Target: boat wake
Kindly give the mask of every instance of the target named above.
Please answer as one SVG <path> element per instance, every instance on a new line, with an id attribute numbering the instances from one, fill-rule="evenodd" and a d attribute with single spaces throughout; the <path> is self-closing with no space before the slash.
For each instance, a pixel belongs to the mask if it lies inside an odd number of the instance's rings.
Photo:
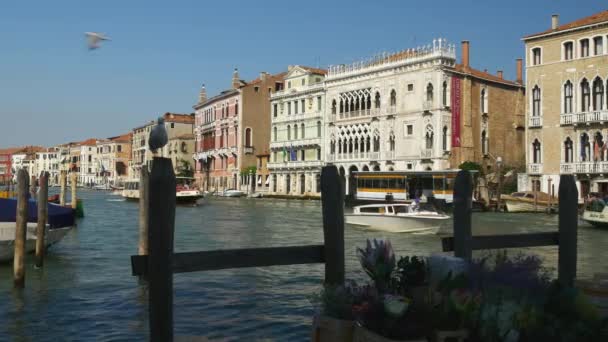
<path id="1" fill-rule="evenodd" d="M 123 198 L 119 198 L 121 199 L 106 199 L 106 201 L 111 202 L 123 202 L 127 200 Z"/>

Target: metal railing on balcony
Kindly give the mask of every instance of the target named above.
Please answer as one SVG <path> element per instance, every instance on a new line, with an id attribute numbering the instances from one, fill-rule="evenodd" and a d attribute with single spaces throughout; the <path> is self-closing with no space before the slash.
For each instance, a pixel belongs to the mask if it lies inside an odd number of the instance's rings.
<path id="1" fill-rule="evenodd" d="M 530 116 L 529 119 L 529 127 L 541 127 L 542 125 L 542 116 Z"/>
<path id="2" fill-rule="evenodd" d="M 387 114 L 396 114 L 397 110 L 397 109 L 396 105 L 391 105 L 387 107 Z"/>
<path id="3" fill-rule="evenodd" d="M 529 174 L 540 174 L 542 173 L 543 165 L 539 163 L 529 163 L 527 169 Z"/>
<path id="4" fill-rule="evenodd" d="M 602 110 L 598 111 L 583 112 L 572 114 L 560 114 L 560 125 L 571 125 L 595 123 L 599 123 L 608 122 L 608 110 Z"/>
<path id="5" fill-rule="evenodd" d="M 384 159 L 390 160 L 394 159 L 395 153 L 394 151 L 387 151 L 384 153 L 385 157 Z"/>
<path id="6" fill-rule="evenodd" d="M 371 109 L 361 109 L 357 110 L 339 113 L 339 119 L 348 119 L 362 117 L 370 116 L 371 114 Z"/>
<path id="7" fill-rule="evenodd" d="M 432 101 L 424 101 L 423 104 L 423 110 L 426 112 L 430 111 L 432 108 L 432 103 L 433 105 Z"/>
<path id="8" fill-rule="evenodd" d="M 571 174 L 574 172 L 575 164 L 573 163 L 561 163 L 560 166 L 560 174 Z"/>

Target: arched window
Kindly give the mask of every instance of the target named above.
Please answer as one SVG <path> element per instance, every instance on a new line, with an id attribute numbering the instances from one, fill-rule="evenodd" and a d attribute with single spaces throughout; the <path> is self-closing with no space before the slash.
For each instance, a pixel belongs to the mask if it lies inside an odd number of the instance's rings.
<path id="1" fill-rule="evenodd" d="M 183 153 L 187 153 L 187 146 L 186 142 L 182 142 L 181 145 L 181 152 Z"/>
<path id="2" fill-rule="evenodd" d="M 539 139 L 535 139 L 532 145 L 533 149 L 533 163 L 536 164 L 541 163 L 541 143 L 537 140 Z"/>
<path id="3" fill-rule="evenodd" d="M 395 137 L 393 133 L 391 132 L 389 139 L 389 149 L 390 151 L 394 151 L 395 149 Z"/>
<path id="4" fill-rule="evenodd" d="M 336 109 L 337 106 L 335 98 L 332 102 L 331 111 L 332 114 L 336 114 L 336 110 L 337 108 Z"/>
<path id="5" fill-rule="evenodd" d="M 564 142 L 564 161 L 567 163 L 572 163 L 573 161 L 573 144 L 572 140 L 568 137 Z"/>
<path id="6" fill-rule="evenodd" d="M 238 115 L 238 108 L 239 104 L 238 106 L 238 100 L 235 104 L 235 112 L 234 114 L 235 116 Z"/>
<path id="7" fill-rule="evenodd" d="M 485 130 L 483 130 L 481 134 L 481 142 L 482 154 L 483 156 L 487 156 L 489 151 L 488 152 L 489 147 L 487 134 Z"/>
<path id="8" fill-rule="evenodd" d="M 396 106 L 396 91 L 393 89 L 390 94 L 390 105 L 392 106 Z"/>
<path id="9" fill-rule="evenodd" d="M 583 79 L 581 83 L 581 110 L 582 112 L 586 112 L 590 110 L 590 88 L 587 79 Z"/>
<path id="10" fill-rule="evenodd" d="M 433 101 L 433 86 L 430 82 L 427 86 L 426 91 L 426 100 L 429 102 Z"/>
<path id="11" fill-rule="evenodd" d="M 340 113 L 343 113 L 344 111 L 344 104 L 343 99 L 340 99 Z"/>
<path id="12" fill-rule="evenodd" d="M 375 97 L 375 101 L 374 99 L 375 104 L 375 108 L 380 108 L 381 102 L 381 100 L 379 92 L 376 92 Z"/>
<path id="13" fill-rule="evenodd" d="M 272 140 L 277 141 L 277 129 L 276 125 L 273 129 L 273 135 L 274 139 Z"/>
<path id="14" fill-rule="evenodd" d="M 598 111 L 603 109 L 604 92 L 604 87 L 601 78 L 597 77 L 596 77 L 593 83 L 593 107 L 595 111 Z"/>
<path id="15" fill-rule="evenodd" d="M 290 140 L 291 140 L 291 127 L 289 124 L 287 127 L 287 139 Z"/>
<path id="16" fill-rule="evenodd" d="M 481 113 L 483 114 L 487 114 L 487 103 L 488 105 L 487 98 L 487 91 L 484 87 L 481 91 L 480 101 Z"/>
<path id="17" fill-rule="evenodd" d="M 367 95 L 366 96 L 366 107 L 364 107 L 368 110 L 371 109 L 371 95 L 369 94 Z"/>
<path id="18" fill-rule="evenodd" d="M 584 162 L 590 160 L 590 153 L 591 151 L 590 146 L 589 137 L 587 133 L 582 133 L 580 139 L 580 161 Z"/>
<path id="19" fill-rule="evenodd" d="M 321 122 L 319 121 L 317 121 L 317 137 L 321 137 Z"/>
<path id="20" fill-rule="evenodd" d="M 251 147 L 252 145 L 252 132 L 251 128 L 246 128 L 245 133 L 245 146 L 247 147 Z"/>
<path id="21" fill-rule="evenodd" d="M 293 128 L 294 133 L 294 139 L 298 139 L 298 125 L 296 124 L 295 123 L 293 127 L 294 129 Z"/>
<path id="22" fill-rule="evenodd" d="M 593 155 L 594 153 L 593 160 L 596 161 L 604 161 L 604 156 L 603 149 L 604 145 L 603 136 L 599 130 L 594 136 Z"/>
<path id="23" fill-rule="evenodd" d="M 301 125 L 301 138 L 304 139 L 305 139 L 306 135 L 305 134 L 305 125 L 303 122 Z"/>
<path id="24" fill-rule="evenodd" d="M 572 103 L 573 105 L 573 88 L 572 84 L 569 80 L 565 83 L 564 88 L 564 113 L 572 113 L 573 109 L 571 108 L 573 108 Z"/>
<path id="25" fill-rule="evenodd" d="M 535 86 L 533 89 L 533 111 L 532 115 L 535 116 L 540 116 L 541 105 L 540 101 L 541 97 L 541 91 L 539 87 Z"/>
<path id="26" fill-rule="evenodd" d="M 444 126 L 442 132 L 442 145 L 443 151 L 447 151 L 447 133 L 448 129 L 447 126 Z"/>
<path id="27" fill-rule="evenodd" d="M 442 85 L 442 104 L 445 108 L 446 107 L 448 106 L 447 101 L 447 81 L 444 81 Z"/>
<path id="28" fill-rule="evenodd" d="M 433 147 L 433 137 L 434 135 L 433 128 L 431 125 L 427 125 L 425 135 L 426 149 L 432 149 Z"/>

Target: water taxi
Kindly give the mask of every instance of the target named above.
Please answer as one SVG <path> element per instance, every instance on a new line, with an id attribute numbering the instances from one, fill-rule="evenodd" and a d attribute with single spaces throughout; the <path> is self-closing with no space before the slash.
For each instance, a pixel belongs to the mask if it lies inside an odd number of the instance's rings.
<path id="1" fill-rule="evenodd" d="M 583 220 L 597 227 L 604 228 L 608 228 L 608 207 L 603 199 L 596 198 L 587 203 L 584 210 L 582 217 Z"/>
<path id="2" fill-rule="evenodd" d="M 388 203 L 386 204 L 376 204 L 355 206 L 352 213 L 345 214 L 345 223 L 366 228 L 372 230 L 378 230 L 396 233 L 428 231 L 433 230 L 437 231 L 446 220 L 450 219 L 449 215 L 442 214 L 429 205 L 422 205 L 417 203 L 403 204 Z"/>
<path id="3" fill-rule="evenodd" d="M 544 192 L 538 191 L 522 191 L 520 192 L 515 192 L 510 195 L 502 195 L 501 200 L 505 202 L 506 208 L 508 212 L 539 212 L 558 211 L 558 199 Z"/>

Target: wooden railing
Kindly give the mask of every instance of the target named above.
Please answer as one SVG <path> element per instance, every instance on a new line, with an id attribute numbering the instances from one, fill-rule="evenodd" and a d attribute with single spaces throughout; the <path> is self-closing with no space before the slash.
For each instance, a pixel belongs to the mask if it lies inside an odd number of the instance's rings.
<path id="1" fill-rule="evenodd" d="M 471 176 L 468 171 L 460 171 L 456 177 L 454 189 L 454 198 L 453 237 L 442 238 L 442 246 L 444 252 L 454 251 L 455 256 L 471 260 L 473 250 L 533 247 L 558 245 L 558 279 L 563 285 L 572 286 L 576 277 L 577 251 L 578 203 L 578 192 L 573 175 L 561 175 L 559 189 L 559 211 L 558 232 L 550 232 L 498 235 L 472 236 L 471 231 L 472 199 L 472 192 L 473 186 Z"/>
<path id="2" fill-rule="evenodd" d="M 149 281 L 149 324 L 151 341 L 173 341 L 173 274 L 178 273 L 227 269 L 234 268 L 323 263 L 325 264 L 325 283 L 337 285 L 344 283 L 344 238 L 343 185 L 335 166 L 327 166 L 322 169 L 321 183 L 324 244 L 318 245 L 239 249 L 173 253 L 176 197 L 175 199 L 175 177 L 170 159 L 162 158 L 154 158 L 152 169 L 148 182 L 147 196 L 141 197 L 144 205 L 140 208 L 146 212 L 141 214 L 148 219 L 148 227 L 140 230 L 140 240 L 147 237 L 148 251 L 131 257 L 133 275 L 144 277 Z"/>

